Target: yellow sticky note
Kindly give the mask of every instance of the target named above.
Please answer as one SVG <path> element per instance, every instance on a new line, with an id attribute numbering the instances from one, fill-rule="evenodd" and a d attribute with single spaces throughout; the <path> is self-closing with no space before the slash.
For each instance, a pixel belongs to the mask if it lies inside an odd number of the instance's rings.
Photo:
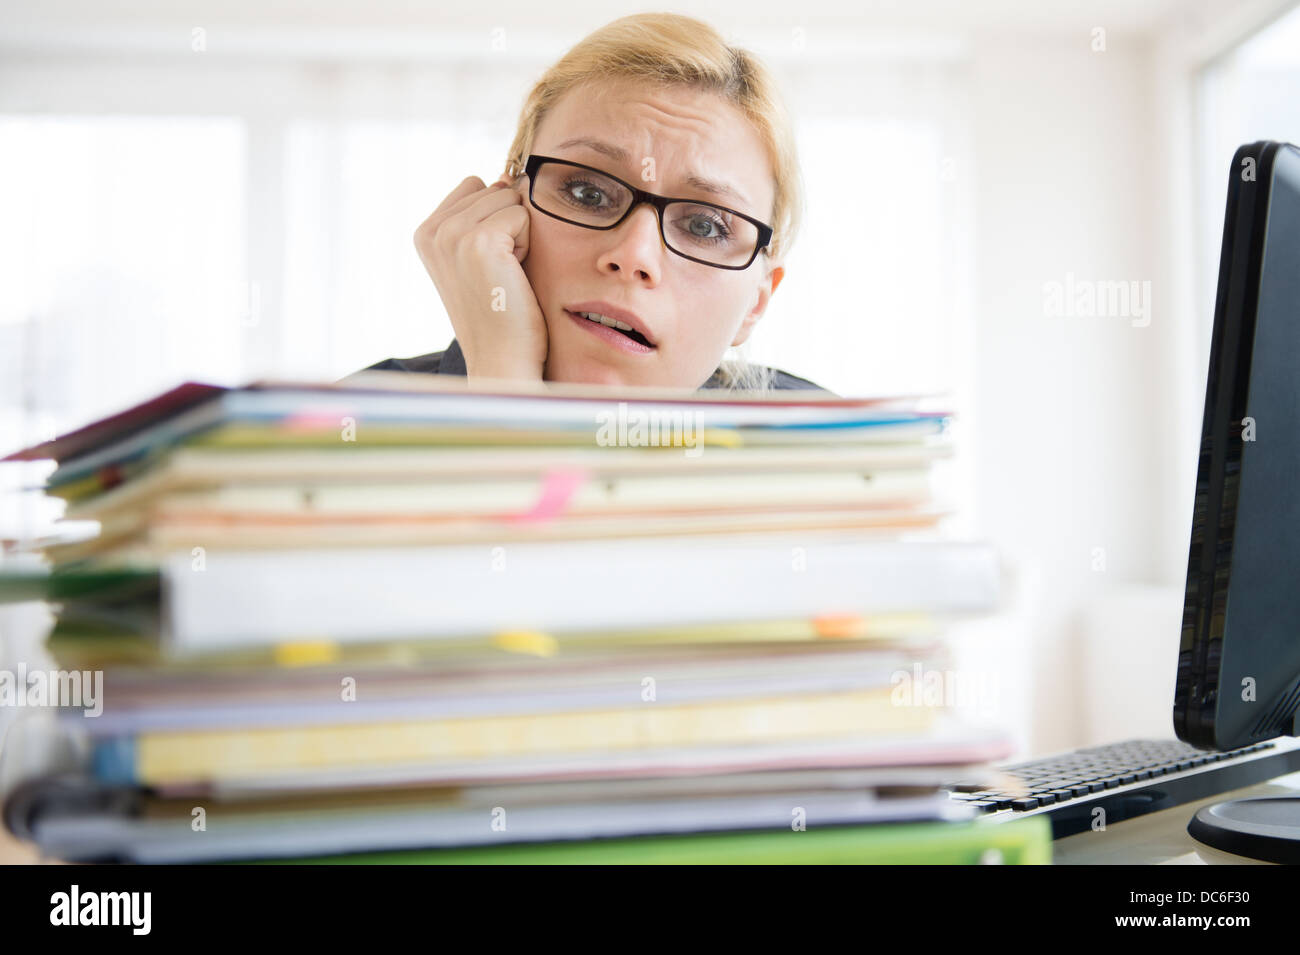
<path id="1" fill-rule="evenodd" d="M 539 631 L 516 630 L 499 632 L 492 637 L 492 645 L 509 652 L 528 654 L 540 656 L 553 656 L 558 650 L 558 643 L 553 636 Z"/>
<path id="2" fill-rule="evenodd" d="M 274 660 L 279 665 L 288 667 L 316 665 L 337 662 L 340 657 L 339 647 L 336 643 L 329 641 L 297 641 L 277 645 L 274 649 Z"/>

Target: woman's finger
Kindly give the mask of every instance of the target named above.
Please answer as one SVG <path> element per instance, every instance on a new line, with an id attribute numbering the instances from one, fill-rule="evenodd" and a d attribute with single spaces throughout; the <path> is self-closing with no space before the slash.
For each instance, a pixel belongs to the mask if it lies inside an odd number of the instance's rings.
<path id="1" fill-rule="evenodd" d="M 470 176 L 455 188 L 420 226 L 418 231 L 422 230 L 428 232 L 436 229 L 442 221 L 458 213 L 474 203 L 479 197 L 498 190 L 485 185 L 478 176 Z"/>
<path id="2" fill-rule="evenodd" d="M 470 198 L 462 207 L 447 214 L 441 222 L 439 229 L 449 240 L 454 242 L 478 226 L 486 219 L 502 209 L 519 205 L 521 200 L 518 194 L 507 188 L 498 187 L 486 189 L 482 194 Z"/>
<path id="3" fill-rule="evenodd" d="M 461 182 L 439 205 L 434 211 L 433 215 L 449 210 L 467 196 L 485 189 L 485 184 L 478 176 L 470 176 Z"/>
<path id="4" fill-rule="evenodd" d="M 512 253 L 521 264 L 527 255 L 530 217 L 526 209 L 516 204 L 497 211 L 483 220 L 480 228 L 488 232 L 496 232 L 510 236 L 513 241 Z"/>
<path id="5" fill-rule="evenodd" d="M 417 228 L 415 238 L 417 246 L 432 241 L 435 234 L 443 241 L 454 243 L 485 218 L 499 209 L 520 202 L 519 197 L 507 189 L 486 187 L 461 198 L 458 204 L 431 215 Z"/>

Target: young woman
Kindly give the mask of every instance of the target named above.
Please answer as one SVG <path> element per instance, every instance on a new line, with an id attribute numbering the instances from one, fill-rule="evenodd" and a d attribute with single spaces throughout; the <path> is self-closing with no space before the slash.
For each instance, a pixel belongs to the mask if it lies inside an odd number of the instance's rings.
<path id="1" fill-rule="evenodd" d="M 802 198 L 792 129 L 768 70 L 748 52 L 728 46 L 716 31 L 698 20 L 670 14 L 641 14 L 616 20 L 582 40 L 542 76 L 525 103 L 503 176 L 490 186 L 471 176 L 455 188 L 415 233 L 415 246 L 451 318 L 456 337 L 445 351 L 406 359 L 388 359 L 369 368 L 561 382 L 701 388 L 825 390 L 805 379 L 743 361 L 722 361 L 727 348 L 745 343 L 784 276 L 783 262 L 797 229 Z"/>

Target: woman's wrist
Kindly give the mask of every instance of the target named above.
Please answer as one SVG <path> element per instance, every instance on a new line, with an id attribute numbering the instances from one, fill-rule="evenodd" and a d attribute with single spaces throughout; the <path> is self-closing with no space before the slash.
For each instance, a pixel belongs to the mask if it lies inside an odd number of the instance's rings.
<path id="1" fill-rule="evenodd" d="M 492 378 L 516 380 L 543 381 L 543 368 L 541 364 L 503 357 L 476 362 L 467 361 L 467 377 Z"/>

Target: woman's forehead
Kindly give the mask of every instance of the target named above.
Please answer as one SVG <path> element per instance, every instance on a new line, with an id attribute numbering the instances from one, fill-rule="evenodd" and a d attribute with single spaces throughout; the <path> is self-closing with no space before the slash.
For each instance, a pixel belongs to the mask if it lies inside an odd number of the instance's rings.
<path id="1" fill-rule="evenodd" d="M 713 194 L 721 205 L 745 206 L 763 216 L 772 206 L 773 176 L 762 138 L 735 106 L 717 94 L 683 87 L 664 87 L 627 81 L 572 88 L 543 119 L 534 144 L 534 152 L 568 158 L 662 185 L 656 191 L 687 185 L 694 191 Z"/>

